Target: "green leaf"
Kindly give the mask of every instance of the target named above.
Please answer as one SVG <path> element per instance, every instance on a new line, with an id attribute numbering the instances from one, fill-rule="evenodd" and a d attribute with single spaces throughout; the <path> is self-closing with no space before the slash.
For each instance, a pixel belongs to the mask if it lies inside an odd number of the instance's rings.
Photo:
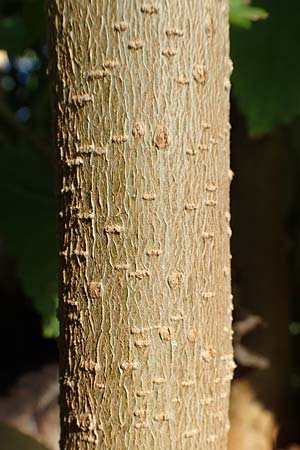
<path id="1" fill-rule="evenodd" d="M 247 32 L 236 27 L 231 27 L 231 54 L 234 64 L 234 70 L 232 78 L 233 92 L 239 107 L 246 118 L 249 130 L 252 135 L 258 135 L 271 131 L 277 124 L 289 124 L 300 112 L 300 92 L 299 88 L 300 70 L 300 58 L 298 57 L 300 37 L 299 19 L 300 15 L 300 2 L 296 0 L 291 0 L 287 3 L 283 0 L 261 0 L 258 5 L 268 11 L 270 16 L 268 20 L 254 23 Z"/>
<path id="2" fill-rule="evenodd" d="M 4 238 L 9 251 L 16 260 L 18 275 L 26 293 L 32 300 L 36 309 L 42 317 L 44 326 L 44 333 L 47 337 L 56 336 L 58 329 L 56 317 L 57 295 L 57 264 L 56 207 L 53 171 L 34 149 L 20 141 L 15 143 L 2 144 L 1 151 L 0 199 L 3 213 L 0 218 L 0 232 Z"/>
<path id="3" fill-rule="evenodd" d="M 244 28 L 249 28 L 254 20 L 255 21 L 265 19 L 268 17 L 268 13 L 264 9 L 256 7 L 250 6 L 247 4 L 248 2 L 244 0 L 230 0 L 230 20 L 231 24 Z"/>

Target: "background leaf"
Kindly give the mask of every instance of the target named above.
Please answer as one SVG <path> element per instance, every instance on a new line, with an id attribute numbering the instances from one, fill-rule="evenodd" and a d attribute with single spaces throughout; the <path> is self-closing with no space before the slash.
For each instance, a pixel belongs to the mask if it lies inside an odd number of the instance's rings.
<path id="1" fill-rule="evenodd" d="M 27 295 L 31 297 L 36 309 L 42 317 L 44 325 L 44 332 L 47 337 L 56 335 L 58 330 L 56 318 L 57 290 L 57 247 L 54 178 L 51 169 L 32 147 L 20 142 L 14 142 L 1 145 L 2 159 L 2 175 L 0 179 L 0 200 L 4 213 L 1 218 L 0 227 L 1 233 L 4 238 L 8 249 L 16 261 L 18 275 Z"/>
<path id="2" fill-rule="evenodd" d="M 246 118 L 250 133 L 254 135 L 262 134 L 272 130 L 277 124 L 289 124 L 300 112 L 300 90 L 294 87 L 299 85 L 300 73 L 300 62 L 299 53 L 300 31 L 299 21 L 300 13 L 300 3 L 296 0 L 291 0 L 287 2 L 283 0 L 260 0 L 258 5 L 269 12 L 268 20 L 254 23 L 248 32 L 233 26 L 231 30 L 231 53 L 235 68 L 232 77 L 233 93 L 237 100 L 238 106 Z"/>
<path id="3" fill-rule="evenodd" d="M 268 13 L 264 9 L 252 6 L 248 4 L 249 2 L 245 0 L 230 0 L 230 20 L 231 24 L 245 28 L 249 28 L 252 22 L 259 20 L 268 18 Z"/>

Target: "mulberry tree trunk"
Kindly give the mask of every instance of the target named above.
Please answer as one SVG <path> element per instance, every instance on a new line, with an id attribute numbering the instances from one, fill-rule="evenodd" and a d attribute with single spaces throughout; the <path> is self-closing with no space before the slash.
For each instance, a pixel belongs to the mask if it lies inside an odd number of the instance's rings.
<path id="1" fill-rule="evenodd" d="M 59 213 L 61 224 L 60 350 L 62 449 L 159 450 L 226 449 L 229 388 L 233 370 L 231 332 L 229 189 L 229 79 L 231 69 L 228 40 L 228 0 L 165 0 L 155 3 L 136 0 L 49 0 L 50 33 L 53 61 L 50 71 L 54 84 L 61 209 Z"/>

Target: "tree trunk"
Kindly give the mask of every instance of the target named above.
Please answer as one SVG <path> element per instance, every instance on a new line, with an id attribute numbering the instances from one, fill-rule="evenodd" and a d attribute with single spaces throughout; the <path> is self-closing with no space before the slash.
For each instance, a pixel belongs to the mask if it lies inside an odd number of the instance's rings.
<path id="1" fill-rule="evenodd" d="M 55 106 L 60 175 L 61 209 L 60 213 L 61 227 L 60 350 L 62 449 L 140 449 L 226 449 L 229 387 L 233 369 L 231 334 L 229 191 L 229 78 L 231 69 L 228 40 L 228 2 L 220 0 L 171 0 L 154 3 L 138 1 L 51 0 L 49 11 L 54 66 L 50 70 L 55 81 Z"/>

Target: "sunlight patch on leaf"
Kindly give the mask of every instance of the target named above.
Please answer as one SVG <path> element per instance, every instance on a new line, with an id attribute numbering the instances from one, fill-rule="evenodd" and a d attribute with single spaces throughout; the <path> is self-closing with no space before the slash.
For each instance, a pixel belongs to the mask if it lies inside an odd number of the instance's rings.
<path id="1" fill-rule="evenodd" d="M 238 26 L 244 28 L 248 28 L 251 26 L 252 22 L 268 18 L 268 13 L 262 8 L 251 6 L 247 0 L 230 0 L 230 21 L 232 25 Z"/>

